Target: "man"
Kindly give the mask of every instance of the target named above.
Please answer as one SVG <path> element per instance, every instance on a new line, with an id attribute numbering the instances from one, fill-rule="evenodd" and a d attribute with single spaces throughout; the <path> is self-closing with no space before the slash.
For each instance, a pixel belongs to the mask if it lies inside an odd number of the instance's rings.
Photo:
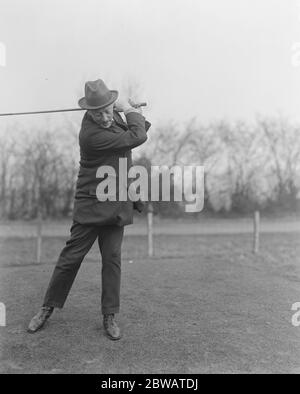
<path id="1" fill-rule="evenodd" d="M 102 284 L 101 307 L 105 332 L 110 339 L 116 340 L 121 338 L 120 330 L 115 320 L 115 314 L 119 312 L 120 304 L 121 255 L 124 226 L 133 223 L 133 209 L 141 210 L 141 201 L 134 203 L 128 199 L 124 201 L 119 201 L 117 192 L 116 201 L 98 201 L 96 190 L 101 180 L 96 175 L 98 168 L 105 165 L 113 167 L 118 179 L 119 167 L 119 159 L 127 158 L 128 168 L 132 166 L 131 149 L 140 145 L 147 140 L 146 132 L 150 126 L 141 113 L 141 108 L 136 108 L 130 105 L 128 101 L 118 99 L 118 91 L 108 89 L 101 79 L 85 83 L 85 97 L 79 100 L 79 106 L 87 111 L 83 118 L 79 136 L 80 152 L 80 168 L 77 181 L 71 235 L 60 255 L 51 279 L 41 308 L 31 321 L 28 328 L 28 332 L 33 333 L 40 329 L 53 312 L 54 308 L 62 308 L 70 290 L 81 263 L 97 238 L 102 258 Z M 123 112 L 126 118 L 125 123 L 118 112 Z"/>

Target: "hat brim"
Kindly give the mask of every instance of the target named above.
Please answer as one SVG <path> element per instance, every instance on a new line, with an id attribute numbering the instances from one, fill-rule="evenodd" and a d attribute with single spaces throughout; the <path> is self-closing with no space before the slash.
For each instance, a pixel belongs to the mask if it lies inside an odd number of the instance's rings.
<path id="1" fill-rule="evenodd" d="M 117 100 L 118 96 L 118 91 L 114 90 L 110 90 L 111 94 L 111 97 L 109 101 L 104 104 L 103 104 L 100 106 L 91 106 L 87 104 L 85 96 L 78 101 L 78 105 L 83 109 L 90 110 L 97 109 L 101 109 L 105 108 L 110 105 Z"/>

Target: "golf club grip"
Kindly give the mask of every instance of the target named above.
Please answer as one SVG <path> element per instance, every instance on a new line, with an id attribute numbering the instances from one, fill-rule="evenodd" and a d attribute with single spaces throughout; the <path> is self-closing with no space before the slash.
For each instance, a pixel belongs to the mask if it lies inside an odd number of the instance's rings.
<path id="1" fill-rule="evenodd" d="M 140 103 L 136 103 L 131 105 L 135 108 L 138 108 L 143 106 L 147 106 L 147 103 L 146 102 L 142 102 Z"/>

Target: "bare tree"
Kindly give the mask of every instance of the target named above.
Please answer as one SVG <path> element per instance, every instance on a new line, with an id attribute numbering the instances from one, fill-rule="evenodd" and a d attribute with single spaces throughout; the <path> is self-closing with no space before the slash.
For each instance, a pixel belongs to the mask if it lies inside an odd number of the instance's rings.
<path id="1" fill-rule="evenodd" d="M 270 185 L 273 189 L 274 194 L 273 198 L 279 204 L 296 206 L 297 198 L 299 192 L 300 182 L 299 176 L 300 162 L 300 127 L 297 125 L 292 125 L 286 120 L 282 118 L 272 118 L 274 119 L 258 118 L 258 127 L 264 134 L 264 142 L 265 154 L 268 160 L 268 167 L 270 175 Z"/>
<path id="2" fill-rule="evenodd" d="M 5 213 L 7 210 L 8 202 L 7 204 L 8 198 L 7 192 L 9 188 L 10 172 L 10 164 L 13 157 L 15 153 L 16 142 L 14 137 L 11 133 L 11 129 L 7 128 L 5 132 L 1 137 L 0 146 L 0 217 L 5 215 Z"/>

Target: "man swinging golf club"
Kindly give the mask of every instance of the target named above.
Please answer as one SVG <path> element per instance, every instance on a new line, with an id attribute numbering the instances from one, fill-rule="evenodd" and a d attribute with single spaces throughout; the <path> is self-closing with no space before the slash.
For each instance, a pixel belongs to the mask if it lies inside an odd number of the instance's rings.
<path id="1" fill-rule="evenodd" d="M 42 306 L 38 312 L 32 319 L 28 327 L 28 332 L 33 333 L 42 328 L 44 324 L 55 308 L 62 308 L 84 258 L 97 238 L 102 259 L 102 283 L 101 310 L 103 317 L 103 324 L 106 335 L 113 340 L 121 339 L 120 330 L 115 320 L 115 314 L 119 313 L 120 303 L 121 257 L 121 246 L 123 238 L 124 226 L 133 223 L 133 208 L 141 211 L 143 202 L 134 203 L 128 199 L 124 201 L 118 201 L 118 189 L 116 201 L 99 201 L 96 194 L 97 187 L 101 181 L 95 174 L 100 166 L 108 165 L 113 167 L 118 178 L 120 158 L 127 158 L 128 169 L 132 166 L 131 149 L 143 144 L 147 139 L 146 133 L 150 126 L 143 116 L 141 108 L 126 100 L 118 98 L 118 92 L 114 90 L 109 90 L 101 79 L 85 83 L 85 96 L 79 100 L 79 106 L 87 111 L 83 118 L 79 136 L 80 152 L 80 168 L 77 180 L 72 224 L 69 238 L 59 257 L 46 292 Z M 125 123 L 118 112 L 123 112 L 126 118 Z"/>

